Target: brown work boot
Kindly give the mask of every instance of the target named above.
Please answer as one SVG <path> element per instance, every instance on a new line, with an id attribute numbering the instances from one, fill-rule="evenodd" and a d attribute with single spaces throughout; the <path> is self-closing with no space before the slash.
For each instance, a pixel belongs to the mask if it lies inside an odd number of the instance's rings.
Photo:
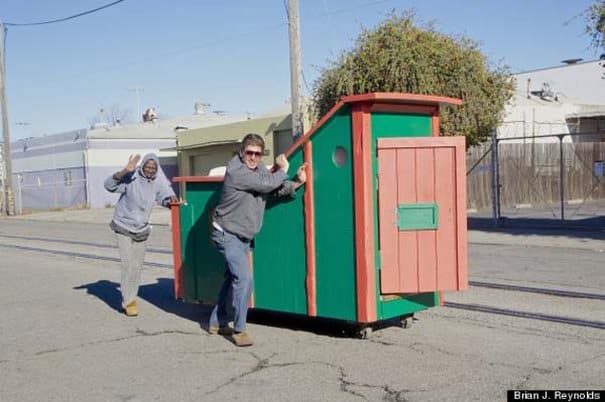
<path id="1" fill-rule="evenodd" d="M 208 329 L 209 334 L 214 335 L 219 335 L 230 336 L 234 333 L 233 332 L 232 328 L 228 326 L 222 327 L 210 326 Z"/>
<path id="2" fill-rule="evenodd" d="M 253 341 L 251 337 L 245 332 L 240 332 L 238 333 L 233 333 L 232 338 L 233 341 L 236 346 L 241 347 L 251 346 L 253 345 Z"/>
<path id="3" fill-rule="evenodd" d="M 131 302 L 124 307 L 124 312 L 126 315 L 127 316 L 131 317 L 138 316 L 138 309 L 136 300 L 135 300 Z"/>

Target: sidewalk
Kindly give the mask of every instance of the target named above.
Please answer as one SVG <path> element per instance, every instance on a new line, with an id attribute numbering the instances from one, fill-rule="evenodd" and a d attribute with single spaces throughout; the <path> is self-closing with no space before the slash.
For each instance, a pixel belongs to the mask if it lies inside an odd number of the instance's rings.
<path id="1" fill-rule="evenodd" d="M 468 230 L 468 244 L 499 245 L 529 247 L 545 247 L 566 248 L 590 250 L 601 252 L 605 252 L 605 233 L 601 232 L 600 233 L 581 231 L 565 230 L 547 231 L 543 230 L 532 232 L 531 229 L 503 229 L 498 231 L 482 230 Z"/>
<path id="2" fill-rule="evenodd" d="M 493 228 L 487 227 L 476 227 L 468 231 L 468 240 L 469 244 L 501 245 L 531 247 L 553 247 L 583 249 L 605 252 L 605 231 L 586 231 L 556 228 L 550 229 L 546 228 L 517 227 Z M 40 212 L 19 216 L 0 218 L 0 225 L 3 219 L 18 220 L 32 220 L 56 222 L 70 222 L 100 224 L 107 224 L 111 220 L 113 213 L 113 208 L 71 210 Z M 170 209 L 158 207 L 152 210 L 151 220 L 152 224 L 160 226 L 170 226 Z"/>
<path id="3" fill-rule="evenodd" d="M 80 209 L 53 211 L 44 211 L 18 216 L 12 216 L 4 219 L 19 220 L 49 221 L 52 222 L 73 222 L 82 223 L 107 224 L 111 221 L 115 208 Z M 151 215 L 151 223 L 155 225 L 169 226 L 171 218 L 169 209 L 161 207 L 153 207 Z"/>

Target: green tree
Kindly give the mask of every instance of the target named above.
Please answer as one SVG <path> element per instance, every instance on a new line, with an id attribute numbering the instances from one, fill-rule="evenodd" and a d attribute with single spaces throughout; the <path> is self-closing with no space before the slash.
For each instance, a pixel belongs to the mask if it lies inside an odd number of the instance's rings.
<path id="1" fill-rule="evenodd" d="M 590 36 L 593 48 L 600 49 L 605 50 L 605 0 L 598 0 L 586 10 L 586 33 Z"/>
<path id="2" fill-rule="evenodd" d="M 506 66 L 499 65 L 491 66 L 479 49 L 478 43 L 464 36 L 454 37 L 439 33 L 430 24 L 424 27 L 417 26 L 412 13 L 408 12 L 401 16 L 392 14 L 374 30 L 363 29 L 352 50 L 342 52 L 337 61 L 332 61 L 315 82 L 313 90 L 314 110 L 318 116 L 324 115 L 342 96 L 372 92 L 401 92 L 455 97 L 464 100 L 463 106 L 441 109 L 441 132 L 446 135 L 466 135 L 468 145 L 474 145 L 485 141 L 489 135 L 502 121 L 505 106 L 513 93 L 514 83 Z"/>

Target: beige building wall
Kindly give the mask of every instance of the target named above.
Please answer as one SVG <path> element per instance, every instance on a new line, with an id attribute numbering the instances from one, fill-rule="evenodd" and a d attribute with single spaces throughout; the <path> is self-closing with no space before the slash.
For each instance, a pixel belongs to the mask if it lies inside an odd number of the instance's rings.
<path id="1" fill-rule="evenodd" d="M 179 153 L 179 176 L 208 175 L 211 169 L 225 165 L 232 156 L 239 150 L 241 140 L 247 133 L 255 133 L 261 135 L 265 142 L 265 154 L 263 158 L 264 164 L 271 165 L 277 152 L 283 152 L 292 143 L 290 131 L 290 115 L 285 115 L 255 119 L 234 123 L 182 132 L 177 135 L 177 149 Z"/>
<path id="2" fill-rule="evenodd" d="M 261 135 L 265 142 L 265 155 L 262 159 L 266 165 L 273 165 L 275 156 L 286 151 L 293 143 L 291 131 L 291 114 L 286 112 L 279 112 L 274 115 L 226 124 L 184 131 L 177 133 L 177 144 L 179 171 L 179 176 L 208 176 L 212 169 L 224 167 L 227 163 L 240 148 L 241 140 L 247 133 L 255 133 Z M 310 114 L 305 112 L 304 116 L 305 132 L 311 129 Z"/>

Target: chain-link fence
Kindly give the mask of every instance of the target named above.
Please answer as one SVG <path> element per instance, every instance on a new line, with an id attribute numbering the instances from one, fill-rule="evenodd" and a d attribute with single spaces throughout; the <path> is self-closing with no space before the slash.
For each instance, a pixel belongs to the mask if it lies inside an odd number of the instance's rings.
<path id="1" fill-rule="evenodd" d="M 491 215 L 496 223 L 506 218 L 543 219 L 557 220 L 578 225 L 594 225 L 605 217 L 605 179 L 604 174 L 605 142 L 597 140 L 594 133 L 555 134 L 501 138 L 494 138 L 489 142 L 469 150 L 467 154 L 468 177 L 468 207 L 471 212 L 483 216 Z"/>
<path id="2" fill-rule="evenodd" d="M 15 193 L 15 205 L 17 214 L 33 210 L 42 210 L 68 208 L 81 208 L 86 206 L 86 181 L 82 168 L 74 169 L 58 169 L 50 171 L 14 174 L 13 185 Z"/>

